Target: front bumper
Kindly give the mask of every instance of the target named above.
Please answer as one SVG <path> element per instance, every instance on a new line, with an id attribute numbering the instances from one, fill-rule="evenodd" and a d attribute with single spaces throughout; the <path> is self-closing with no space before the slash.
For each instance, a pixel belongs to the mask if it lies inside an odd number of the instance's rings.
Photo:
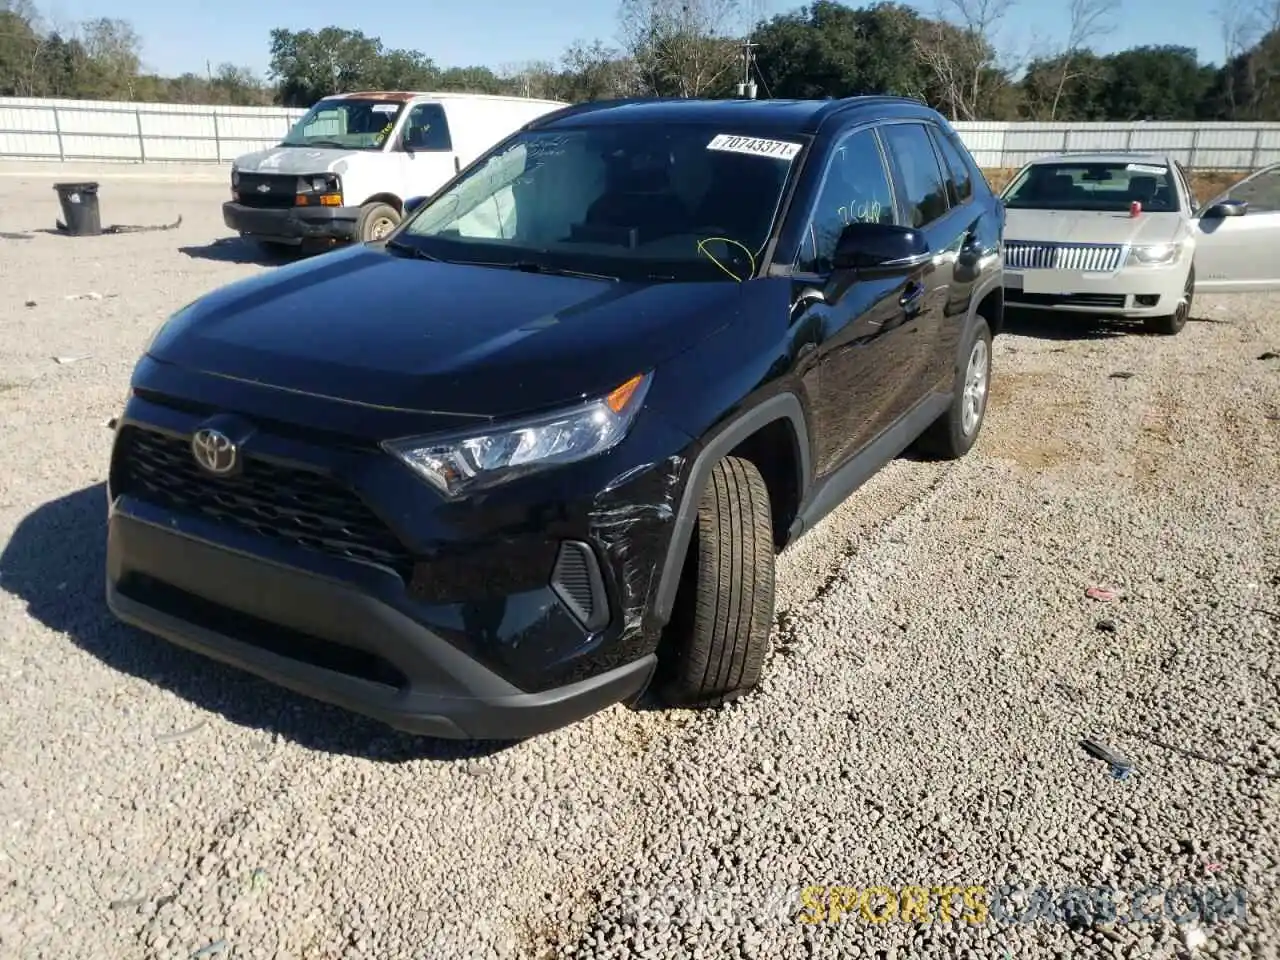
<path id="1" fill-rule="evenodd" d="M 574 722 L 615 703 L 634 697 L 648 684 L 656 659 L 651 655 L 590 678 L 537 693 L 525 693 L 450 645 L 448 641 L 390 605 L 348 583 L 324 578 L 188 537 L 115 506 L 109 523 L 107 603 L 118 618 L 194 651 L 258 675 L 288 689 L 376 719 L 402 731 L 453 739 L 526 739 Z"/>
<path id="2" fill-rule="evenodd" d="M 228 201 L 223 204 L 223 216 L 225 225 L 243 235 L 269 241 L 285 243 L 300 243 L 305 240 L 330 240 L 349 241 L 355 239 L 360 208 L 348 207 L 312 207 L 266 208 L 253 207 L 234 201 Z"/>
<path id="3" fill-rule="evenodd" d="M 1044 269 L 1024 270 L 1005 267 L 1004 277 L 1006 305 L 1011 308 L 1054 311 L 1139 318 L 1173 314 L 1183 295 L 1188 269 L 1186 261 L 1166 266 L 1127 267 L 1110 274 Z"/>
<path id="4" fill-rule="evenodd" d="M 653 418 L 641 418 L 619 450 L 628 452 L 493 491 L 474 502 L 447 504 L 408 469 L 374 446 L 332 441 L 358 429 L 406 435 L 405 411 L 375 411 L 186 371 L 143 359 L 117 430 L 109 483 L 107 602 L 119 619 L 284 686 L 415 733 L 481 739 L 523 739 L 564 725 L 643 692 L 654 670 L 659 625 L 649 619 L 657 574 L 671 534 L 678 457 L 661 463 L 656 450 L 683 450 L 688 440 Z M 211 479 L 193 464 L 189 438 L 210 420 L 210 408 L 245 412 L 214 415 L 220 429 L 231 429 L 226 418 L 254 423 L 242 445 L 245 468 L 237 477 Z M 297 422 L 324 422 L 334 433 L 289 428 Z M 627 471 L 637 457 L 654 468 Z M 180 402 L 165 388 L 187 387 Z"/>

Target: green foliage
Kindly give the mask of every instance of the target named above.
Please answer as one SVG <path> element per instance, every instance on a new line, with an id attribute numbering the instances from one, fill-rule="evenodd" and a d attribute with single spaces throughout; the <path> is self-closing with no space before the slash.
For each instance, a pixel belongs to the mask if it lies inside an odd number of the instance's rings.
<path id="1" fill-rule="evenodd" d="M 1030 62 L 1016 78 L 1001 66 L 1001 59 L 981 31 L 923 16 L 916 7 L 888 0 L 858 7 L 822 0 L 753 25 L 749 0 L 619 0 L 624 49 L 578 41 L 556 63 L 531 63 L 495 70 L 485 66 L 443 66 L 418 50 L 385 47 L 380 38 L 336 26 L 298 31 L 275 29 L 269 35 L 270 73 L 266 80 L 229 63 L 176 77 L 159 77 L 143 71 L 140 39 L 127 21 L 97 18 L 65 31 L 47 28 L 30 0 L 0 0 L 0 96 L 25 96 L 307 107 L 325 95 L 362 89 L 445 90 L 513 94 L 572 101 L 633 96 L 732 96 L 743 71 L 739 39 L 748 34 L 755 43 L 755 75 L 761 97 L 820 98 L 879 92 L 922 98 L 954 119 L 1111 120 L 1280 120 L 1280 30 L 1261 37 L 1220 68 L 1200 64 L 1191 48 L 1149 45 L 1103 56 L 1086 49 L 1068 50 Z"/>

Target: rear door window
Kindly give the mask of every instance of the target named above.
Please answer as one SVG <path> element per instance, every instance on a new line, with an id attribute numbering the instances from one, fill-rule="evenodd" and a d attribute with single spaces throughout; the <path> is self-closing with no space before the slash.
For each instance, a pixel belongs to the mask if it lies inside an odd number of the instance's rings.
<path id="1" fill-rule="evenodd" d="M 931 127 L 931 135 L 943 158 L 946 166 L 948 194 L 952 207 L 968 202 L 973 196 L 973 181 L 971 172 L 955 142 L 937 127 Z"/>
<path id="2" fill-rule="evenodd" d="M 927 226 L 945 215 L 949 209 L 948 192 L 945 179 L 930 136 L 922 123 L 897 123 L 884 125 L 881 130 L 891 162 L 897 171 L 901 205 L 907 225 L 917 228 Z"/>

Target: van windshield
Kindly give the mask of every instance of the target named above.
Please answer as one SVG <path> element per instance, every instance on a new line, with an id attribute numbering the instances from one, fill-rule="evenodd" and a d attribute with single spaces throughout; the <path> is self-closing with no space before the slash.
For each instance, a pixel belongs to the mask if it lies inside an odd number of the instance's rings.
<path id="1" fill-rule="evenodd" d="M 524 131 L 496 148 L 477 166 L 419 210 L 395 239 L 441 260 L 505 265 L 529 263 L 553 269 L 586 271 L 626 279 L 743 281 L 756 272 L 805 138 L 784 138 L 699 124 L 662 125 L 648 122 Z"/>
<path id="2" fill-rule="evenodd" d="M 281 146 L 325 147 L 355 150 L 380 150 L 393 129 L 404 107 L 404 103 L 395 101 L 336 99 L 319 101 L 296 123 L 282 142 Z"/>
<path id="3" fill-rule="evenodd" d="M 1172 173 L 1164 164 L 1120 161 L 1106 162 L 1047 162 L 1030 165 L 1004 192 L 1005 208 L 1016 209 L 1114 212 L 1127 211 L 1134 200 L 1139 201 L 1146 212 L 1178 212 L 1178 196 Z"/>

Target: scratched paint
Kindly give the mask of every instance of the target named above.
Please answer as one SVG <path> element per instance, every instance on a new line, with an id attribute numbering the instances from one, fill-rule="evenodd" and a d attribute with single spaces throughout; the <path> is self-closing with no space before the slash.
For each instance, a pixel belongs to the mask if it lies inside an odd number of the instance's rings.
<path id="1" fill-rule="evenodd" d="M 633 637 L 642 630 L 644 617 L 660 576 L 660 566 L 653 558 L 663 556 L 667 537 L 675 517 L 680 480 L 685 460 L 680 456 L 674 456 L 658 464 L 643 464 L 627 471 L 610 481 L 595 499 L 589 517 L 593 539 L 606 555 L 614 572 L 621 605 L 623 638 Z"/>

